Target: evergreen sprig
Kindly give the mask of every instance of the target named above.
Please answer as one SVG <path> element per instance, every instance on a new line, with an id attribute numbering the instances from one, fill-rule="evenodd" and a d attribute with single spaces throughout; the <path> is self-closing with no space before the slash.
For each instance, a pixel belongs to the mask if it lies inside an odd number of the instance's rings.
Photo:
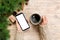
<path id="1" fill-rule="evenodd" d="M 22 8 L 22 3 L 26 2 L 23 0 L 0 0 L 0 40 L 7 40 L 9 37 L 9 32 L 7 28 L 8 23 L 7 19 L 9 15 L 11 15 L 14 10 L 19 9 L 21 10 Z"/>

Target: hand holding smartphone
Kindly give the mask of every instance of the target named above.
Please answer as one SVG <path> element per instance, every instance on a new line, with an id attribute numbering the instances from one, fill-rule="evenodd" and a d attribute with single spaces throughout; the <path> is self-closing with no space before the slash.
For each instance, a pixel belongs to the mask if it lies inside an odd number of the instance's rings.
<path id="1" fill-rule="evenodd" d="M 16 18 L 20 26 L 23 31 L 29 29 L 27 28 L 31 28 L 30 27 L 27 21 L 26 20 L 25 16 L 22 12 L 18 14 L 17 13 Z"/>

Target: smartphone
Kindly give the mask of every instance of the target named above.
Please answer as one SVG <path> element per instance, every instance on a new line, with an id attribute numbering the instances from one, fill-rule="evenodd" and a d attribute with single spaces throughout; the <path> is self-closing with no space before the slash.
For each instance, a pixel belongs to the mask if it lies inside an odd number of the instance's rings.
<path id="1" fill-rule="evenodd" d="M 16 17 L 17 20 L 20 26 L 23 31 L 29 29 L 30 27 L 24 15 L 24 13 L 20 12 L 22 13 L 17 14 Z"/>

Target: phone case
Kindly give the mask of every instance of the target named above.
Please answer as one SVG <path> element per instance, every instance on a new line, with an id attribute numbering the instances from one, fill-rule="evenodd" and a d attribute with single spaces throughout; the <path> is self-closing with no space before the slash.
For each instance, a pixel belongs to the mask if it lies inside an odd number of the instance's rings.
<path id="1" fill-rule="evenodd" d="M 23 31 L 24 31 L 30 28 L 30 27 L 26 19 L 24 14 L 22 12 L 16 15 L 17 16 L 23 14 L 24 17 L 26 22 L 29 27 L 23 30 L 20 24 L 19 24 L 22 30 Z M 17 21 L 19 20 L 17 19 L 16 17 Z M 19 22 L 18 21 L 18 23 L 19 23 Z"/>

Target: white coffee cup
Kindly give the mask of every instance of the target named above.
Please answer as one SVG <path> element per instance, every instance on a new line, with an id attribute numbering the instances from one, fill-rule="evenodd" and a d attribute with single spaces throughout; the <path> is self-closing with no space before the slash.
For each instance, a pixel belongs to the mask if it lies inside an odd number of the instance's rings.
<path id="1" fill-rule="evenodd" d="M 36 13 L 35 13 L 30 16 L 30 20 L 31 24 L 35 25 L 39 25 L 41 23 L 42 19 L 40 15 Z"/>

